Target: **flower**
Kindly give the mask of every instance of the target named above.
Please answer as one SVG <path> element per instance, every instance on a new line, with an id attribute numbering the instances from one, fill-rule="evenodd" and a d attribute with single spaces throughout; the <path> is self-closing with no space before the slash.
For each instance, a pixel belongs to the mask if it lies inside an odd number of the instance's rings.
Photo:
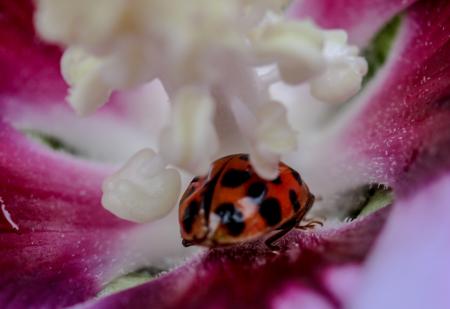
<path id="1" fill-rule="evenodd" d="M 329 217 L 331 213 L 339 222 L 334 226 L 307 232 L 294 231 L 282 239 L 280 254 L 274 255 L 257 241 L 229 248 L 216 249 L 198 254 L 181 266 L 143 285 L 106 297 L 79 304 L 80 308 L 157 307 L 241 307 L 255 305 L 271 307 L 348 308 L 449 307 L 449 300 L 444 290 L 448 285 L 448 230 L 450 215 L 448 205 L 448 97 L 450 86 L 448 63 L 450 56 L 448 27 L 450 6 L 446 1 L 322 1 L 294 3 L 290 11 L 293 17 L 310 16 L 320 27 L 345 28 L 353 45 L 365 46 L 381 26 L 404 9 L 394 42 L 384 65 L 358 96 L 339 110 L 325 126 L 304 126 L 300 150 L 291 153 L 283 152 L 283 158 L 301 171 L 311 188 L 323 196 L 323 202 L 314 207 Z M 0 303 L 4 307 L 58 307 L 72 305 L 92 298 L 105 282 L 126 272 L 185 253 L 173 228 L 174 218 L 170 215 L 161 220 L 139 226 L 116 218 L 100 206 L 101 182 L 115 169 L 115 165 L 96 162 L 92 159 L 113 159 L 120 162 L 138 148 L 151 147 L 141 135 L 145 128 L 129 106 L 141 97 L 135 93 L 148 88 L 113 95 L 110 102 L 89 118 L 81 120 L 74 117 L 62 102 L 66 91 L 57 66 L 61 50 L 38 41 L 32 29 L 29 2 L 2 2 L 0 63 L 3 71 L 1 86 L 1 131 L 0 166 L 2 174 L 0 190 L 2 215 L 0 219 L 1 271 Z M 342 221 L 352 208 L 338 209 L 337 193 L 373 183 L 386 184 L 395 191 L 394 204 L 348 223 Z M 119 19 L 115 13 L 87 25 L 99 33 L 73 32 L 55 28 L 56 34 L 73 34 L 66 43 L 77 41 L 85 44 L 110 43 L 110 21 Z M 20 132 L 37 133 L 55 147 L 55 136 L 74 147 L 64 147 L 90 159 L 82 159 L 53 151 L 33 143 Z M 63 73 L 80 96 L 103 98 L 112 89 L 83 89 L 83 79 L 70 69 Z M 183 85 L 175 95 L 188 105 L 192 97 L 210 100 L 199 87 L 187 88 Z M 99 63 L 82 54 L 81 69 L 86 65 L 88 77 L 95 80 Z M 138 190 L 148 182 L 152 184 L 154 173 L 138 179 L 132 177 L 130 190 Z M 157 176 L 171 173 L 148 151 L 149 164 L 153 162 Z M 211 109 L 200 115 L 206 127 L 211 125 Z M 298 126 L 301 114 L 293 112 L 286 115 Z M 152 99 L 166 100 L 163 95 L 156 97 L 157 86 L 152 85 Z M 168 136 L 177 137 L 177 128 L 166 127 Z M 334 68 L 331 64 L 324 73 L 332 76 Z M 283 72 L 283 58 L 277 58 L 279 69 Z M 347 200 L 341 205 L 353 207 L 355 203 Z M 120 8 L 123 2 L 116 1 L 111 4 Z M 167 115 L 164 109 L 155 115 Z M 292 102 L 285 102 L 291 112 Z M 110 178 L 113 188 L 117 178 Z M 192 160 L 181 159 L 189 166 Z M 117 140 L 107 143 L 111 135 Z M 165 126 L 155 122 L 158 129 Z"/>

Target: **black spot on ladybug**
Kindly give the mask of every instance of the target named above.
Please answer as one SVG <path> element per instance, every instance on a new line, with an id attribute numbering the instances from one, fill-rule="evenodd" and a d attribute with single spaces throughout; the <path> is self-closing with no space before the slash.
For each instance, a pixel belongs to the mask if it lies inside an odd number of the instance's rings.
<path id="1" fill-rule="evenodd" d="M 224 174 L 221 181 L 221 185 L 224 187 L 231 188 L 236 188 L 240 186 L 246 182 L 250 179 L 251 175 L 248 171 L 235 169 L 228 169 Z"/>
<path id="2" fill-rule="evenodd" d="M 193 186 L 189 186 L 188 188 L 183 195 L 180 200 L 180 204 L 184 202 L 194 191 L 194 190 Z"/>
<path id="3" fill-rule="evenodd" d="M 276 179 L 272 180 L 273 185 L 274 184 L 278 184 L 277 185 L 282 183 L 281 178 L 279 175 Z"/>
<path id="4" fill-rule="evenodd" d="M 192 183 L 198 182 L 200 178 L 201 177 L 197 176 L 193 178 L 191 182 Z"/>
<path id="5" fill-rule="evenodd" d="M 263 198 L 267 191 L 267 188 L 264 182 L 253 182 L 249 187 L 247 191 L 247 196 L 251 197 L 252 198 Z"/>
<path id="6" fill-rule="evenodd" d="M 267 198 L 261 203 L 259 211 L 260 214 L 264 219 L 269 226 L 273 226 L 277 224 L 281 221 L 281 208 L 278 199 L 274 198 Z"/>
<path id="7" fill-rule="evenodd" d="M 243 154 L 239 156 L 239 160 L 240 159 L 244 161 L 248 161 L 249 159 L 249 155 L 247 154 Z"/>
<path id="8" fill-rule="evenodd" d="M 295 212 L 297 212 L 300 208 L 301 206 L 299 202 L 297 193 L 293 190 L 291 190 L 293 189 L 289 190 L 289 195 L 290 201 Z"/>
<path id="9" fill-rule="evenodd" d="M 205 184 L 205 189 L 204 194 L 202 200 L 202 208 L 204 209 L 204 213 L 206 220 L 206 225 L 210 224 L 209 223 L 209 216 L 210 214 L 212 201 L 214 192 L 220 176 L 226 166 L 226 163 L 230 161 L 232 158 L 232 156 L 229 156 L 227 160 L 221 168 L 212 179 Z"/>
<path id="10" fill-rule="evenodd" d="M 186 208 L 182 219 L 182 224 L 184 229 L 188 234 L 192 232 L 192 227 L 196 217 L 198 215 L 200 207 L 198 201 L 192 200 Z"/>
<path id="11" fill-rule="evenodd" d="M 215 213 L 221 218 L 221 223 L 225 225 L 229 232 L 232 236 L 236 236 L 240 235 L 245 228 L 245 221 L 242 213 L 237 209 L 235 207 L 232 203 L 223 203 L 216 208 Z"/>
<path id="12" fill-rule="evenodd" d="M 186 194 L 186 197 L 192 194 L 195 190 L 195 186 L 191 184 L 186 191 L 185 196 Z"/>
<path id="13" fill-rule="evenodd" d="M 297 171 L 293 170 L 291 171 L 292 175 L 297 182 L 301 185 L 303 185 L 303 183 L 300 175 Z"/>

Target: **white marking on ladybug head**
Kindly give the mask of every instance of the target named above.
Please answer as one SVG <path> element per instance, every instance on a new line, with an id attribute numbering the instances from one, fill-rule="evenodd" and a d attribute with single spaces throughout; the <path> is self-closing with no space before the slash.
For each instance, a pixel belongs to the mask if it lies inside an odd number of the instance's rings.
<path id="1" fill-rule="evenodd" d="M 221 224 L 221 220 L 220 216 L 219 216 L 213 212 L 210 213 L 209 223 L 209 227 L 208 225 L 209 230 L 207 238 L 210 239 L 212 239 L 220 224 Z"/>
<path id="2" fill-rule="evenodd" d="M 258 201 L 255 201 L 255 199 L 249 197 L 246 197 L 242 198 L 236 202 L 238 210 L 242 213 L 244 220 L 248 218 L 254 217 L 256 213 L 257 215 L 259 208 L 258 204 L 259 205 Z"/>

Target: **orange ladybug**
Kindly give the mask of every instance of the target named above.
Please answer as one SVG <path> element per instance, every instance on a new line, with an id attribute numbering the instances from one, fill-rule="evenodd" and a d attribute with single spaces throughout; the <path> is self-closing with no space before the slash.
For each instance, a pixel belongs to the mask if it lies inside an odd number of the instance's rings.
<path id="1" fill-rule="evenodd" d="M 224 246 L 238 243 L 263 236 L 270 232 L 277 231 L 264 242 L 272 250 L 278 249 L 274 242 L 294 228 L 299 226 L 301 220 L 312 206 L 315 198 L 309 191 L 308 187 L 302 180 L 298 172 L 283 163 L 279 162 L 279 176 L 275 180 L 269 181 L 260 178 L 252 168 L 247 154 L 236 154 L 221 158 L 214 162 L 207 176 L 194 178 L 180 200 L 179 219 L 184 246 L 199 245 L 210 247 Z"/>

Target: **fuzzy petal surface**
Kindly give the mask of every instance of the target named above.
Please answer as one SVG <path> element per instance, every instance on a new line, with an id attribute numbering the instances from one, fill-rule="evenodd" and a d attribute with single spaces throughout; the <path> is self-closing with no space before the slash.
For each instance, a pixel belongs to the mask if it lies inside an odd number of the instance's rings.
<path id="1" fill-rule="evenodd" d="M 260 242 L 253 242 L 233 247 L 211 250 L 194 258 L 188 263 L 153 281 L 102 299 L 81 305 L 76 308 L 144 308 L 148 307 L 165 308 L 268 308 L 272 305 L 276 308 L 293 308 L 303 303 L 308 308 L 339 308 L 341 301 L 339 291 L 347 288 L 338 280 L 331 281 L 329 273 L 332 269 L 342 269 L 342 272 L 334 276 L 345 276 L 364 261 L 366 255 L 382 226 L 389 209 L 384 209 L 361 220 L 355 221 L 339 229 L 325 229 L 307 232 L 293 231 L 279 242 L 281 249 L 278 254 L 271 252 Z"/>

